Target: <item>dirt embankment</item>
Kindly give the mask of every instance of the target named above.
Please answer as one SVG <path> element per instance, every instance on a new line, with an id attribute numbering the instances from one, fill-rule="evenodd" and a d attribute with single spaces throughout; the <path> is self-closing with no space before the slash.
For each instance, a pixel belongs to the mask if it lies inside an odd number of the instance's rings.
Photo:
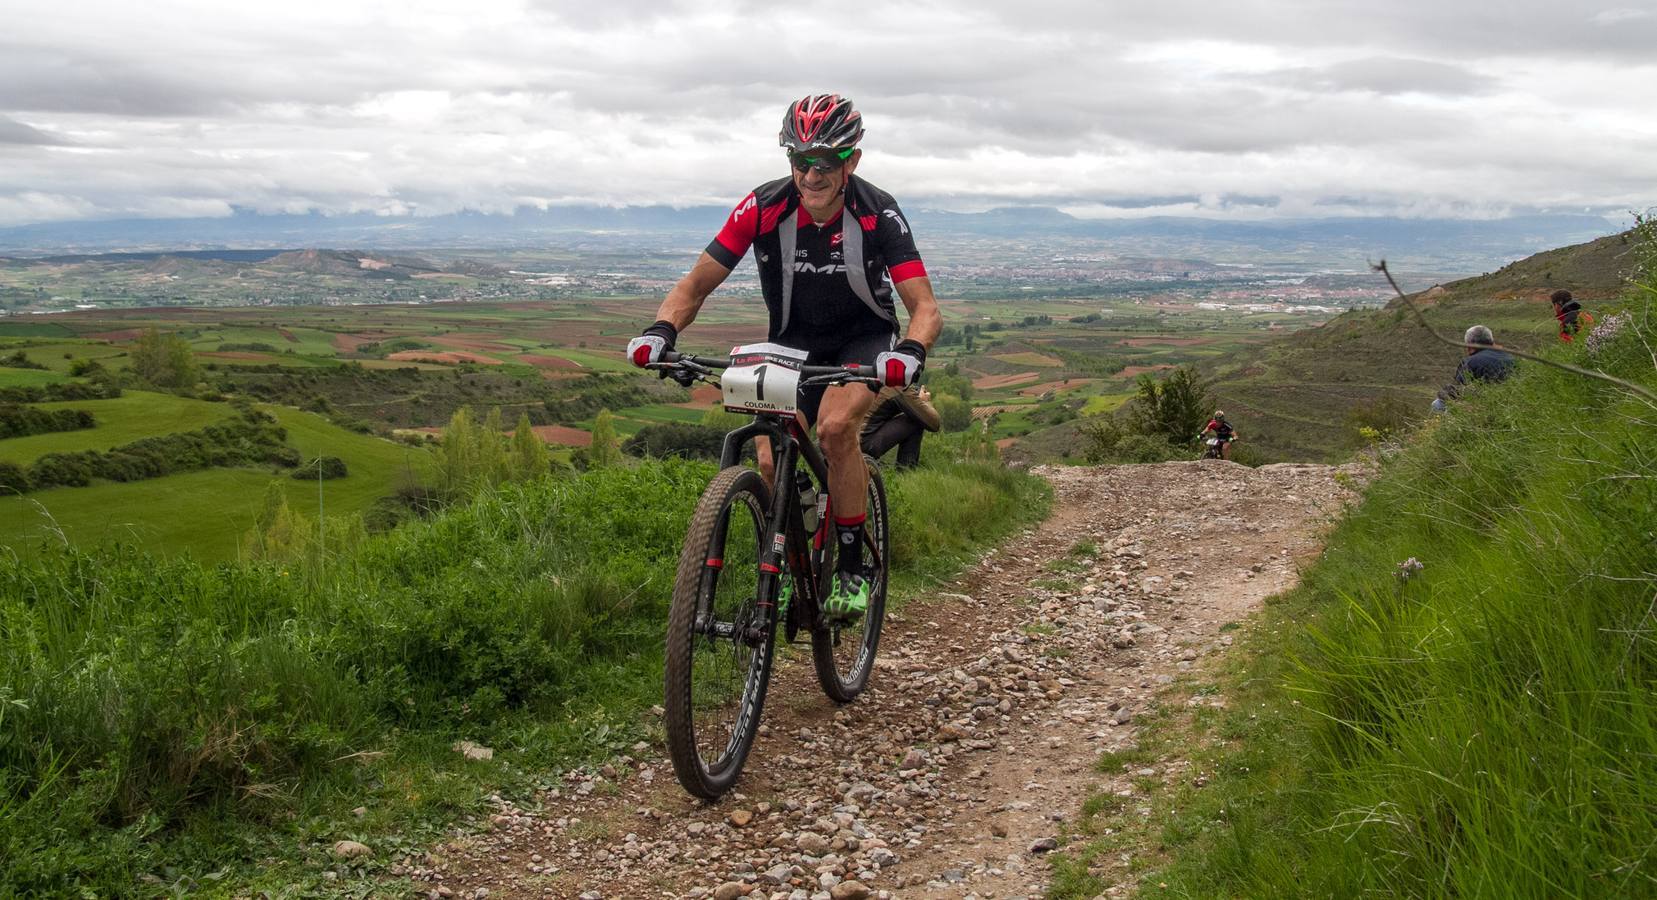
<path id="1" fill-rule="evenodd" d="M 596 772 L 574 773 L 530 809 L 502 803 L 495 814 L 428 852 L 404 859 L 393 870 L 433 897 L 736 898 L 784 899 L 1042 897 L 1050 874 L 1044 855 L 1093 789 L 1131 796 L 1145 777 L 1169 782 L 1190 775 L 1179 759 L 1123 774 L 1100 774 L 1092 767 L 1101 752 L 1135 744 L 1135 719 L 1163 686 L 1231 646 L 1222 627 L 1246 617 L 1269 595 L 1294 584 L 1298 563 L 1317 554 L 1322 523 L 1353 497 L 1331 466 L 1283 465 L 1255 469 L 1214 461 L 1139 466 L 1038 469 L 1057 489 L 1050 520 L 990 554 L 949 590 L 914 600 L 889 617 L 872 686 L 858 702 L 836 709 L 816 688 L 807 652 L 783 658 L 765 712 L 765 723 L 738 790 L 716 805 L 694 802 L 678 786 L 660 748 L 646 745 Z M 1097 873 L 1115 884 L 1110 894 L 1132 890 L 1136 876 L 1124 853 L 1118 869 Z"/>

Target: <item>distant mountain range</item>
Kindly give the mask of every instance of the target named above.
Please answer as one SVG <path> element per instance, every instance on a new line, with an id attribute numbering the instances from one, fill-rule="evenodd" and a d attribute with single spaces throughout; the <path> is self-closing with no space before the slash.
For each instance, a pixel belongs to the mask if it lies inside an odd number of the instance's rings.
<path id="1" fill-rule="evenodd" d="M 579 244 L 678 246 L 688 239 L 697 246 L 715 232 L 729 211 L 722 207 L 609 207 L 577 206 L 499 214 L 468 212 L 437 216 L 321 215 L 266 215 L 243 210 L 222 218 L 140 219 L 66 222 L 0 228 L 0 255 L 21 256 L 196 250 L 242 250 L 329 246 L 405 250 L 422 248 L 493 249 Z M 928 240 L 983 239 L 1078 241 L 1144 246 L 1148 243 L 1258 249 L 1264 251 L 1393 254 L 1503 262 L 1546 248 L 1592 239 L 1618 230 L 1608 219 L 1593 215 L 1541 214 L 1490 220 L 1448 219 L 1342 218 L 1242 222 L 1191 218 L 1082 219 L 1053 208 L 1028 206 L 961 214 L 917 208 L 909 213 L 916 230 Z"/>

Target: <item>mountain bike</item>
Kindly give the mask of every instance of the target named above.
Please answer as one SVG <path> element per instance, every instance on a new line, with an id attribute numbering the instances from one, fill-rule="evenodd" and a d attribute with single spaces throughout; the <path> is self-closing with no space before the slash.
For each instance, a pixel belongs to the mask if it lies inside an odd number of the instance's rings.
<path id="1" fill-rule="evenodd" d="M 755 420 L 725 435 L 720 470 L 703 493 L 693 513 L 676 572 L 666 640 L 665 715 L 668 746 L 677 777 L 689 794 L 712 800 L 727 792 L 738 778 L 756 735 L 772 672 L 776 627 L 782 623 L 788 643 L 802 631 L 809 633 L 815 672 L 823 690 L 835 703 L 849 703 L 865 689 L 872 670 L 883 621 L 889 558 L 889 522 L 884 485 L 875 460 L 864 457 L 869 469 L 864 543 L 858 551 L 871 594 L 866 612 L 855 619 L 828 617 L 823 609 L 840 550 L 831 538 L 833 499 L 829 494 L 825 458 L 795 417 L 800 391 L 807 387 L 880 383 L 872 366 L 806 366 L 803 353 L 771 343 L 734 348 L 731 357 L 705 357 L 667 352 L 653 368 L 685 385 L 698 381 L 720 384 L 727 410 L 753 415 Z M 741 464 L 745 447 L 760 435 L 769 438 L 774 468 L 773 491 L 758 471 Z M 793 583 L 786 614 L 779 615 L 778 600 L 786 578 Z"/>

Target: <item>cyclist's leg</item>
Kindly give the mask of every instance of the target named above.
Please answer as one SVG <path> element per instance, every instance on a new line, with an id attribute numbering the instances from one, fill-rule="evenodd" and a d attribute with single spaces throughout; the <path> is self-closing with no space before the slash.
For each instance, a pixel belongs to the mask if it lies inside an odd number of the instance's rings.
<path id="1" fill-rule="evenodd" d="M 860 519 L 865 513 L 867 478 L 860 437 L 864 423 L 876 404 L 879 395 L 863 384 L 834 386 L 826 390 L 815 418 L 818 438 L 829 468 L 829 486 L 837 521 Z M 877 355 L 892 348 L 893 334 L 883 332 L 854 336 L 833 355 L 833 364 L 873 366 Z"/>
<path id="2" fill-rule="evenodd" d="M 818 438 L 829 468 L 829 485 L 836 520 L 856 519 L 864 514 L 867 486 L 867 477 L 860 438 L 863 423 L 877 396 L 862 385 L 843 385 L 830 388 L 825 394 L 817 423 Z"/>

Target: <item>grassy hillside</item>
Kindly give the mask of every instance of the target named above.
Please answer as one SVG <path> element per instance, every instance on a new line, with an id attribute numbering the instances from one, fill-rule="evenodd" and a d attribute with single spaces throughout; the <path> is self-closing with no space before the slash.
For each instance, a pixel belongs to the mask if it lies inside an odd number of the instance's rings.
<path id="1" fill-rule="evenodd" d="M 324 849 L 340 838 L 364 839 L 378 847 L 419 847 L 494 791 L 520 796 L 553 784 L 564 767 L 601 760 L 657 733 L 648 707 L 660 701 L 663 623 L 681 538 L 711 465 L 666 460 L 508 488 L 430 520 L 410 523 L 314 570 L 301 564 L 208 565 L 116 547 L 32 554 L 0 564 L 0 894 L 105 896 L 196 891 L 244 896 L 266 888 L 286 896 L 318 894 Z M 1041 480 L 992 465 L 949 462 L 940 439 L 924 468 L 892 477 L 895 596 L 952 573 L 980 549 L 1044 514 L 1049 493 Z M 385 862 L 369 862 L 326 889 L 361 896 L 373 891 Z M 494 747 L 494 761 L 471 762 L 448 749 L 462 737 Z"/>
<path id="2" fill-rule="evenodd" d="M 59 533 L 73 545 L 90 548 L 114 540 L 158 554 L 189 555 L 204 561 L 233 560 L 239 553 L 241 539 L 262 506 L 267 485 L 274 481 L 282 486 L 292 507 L 314 518 L 320 503 L 329 517 L 366 512 L 378 498 L 388 496 L 425 466 L 427 451 L 342 429 L 317 415 L 285 407 L 264 406 L 288 431 L 287 442 L 309 460 L 323 454 L 343 459 L 349 476 L 324 482 L 320 499 L 316 482 L 290 479 L 287 472 L 239 468 L 198 471 L 134 482 L 100 482 L 87 487 L 63 487 L 0 499 L 0 554 L 8 546 L 18 553 L 33 553 L 37 545 Z M 187 430 L 234 412 L 228 405 L 131 390 L 118 399 L 44 404 L 95 410 L 97 429 L 0 440 L 0 461 L 24 461 L 49 451 L 105 448 L 158 431 Z"/>
<path id="3" fill-rule="evenodd" d="M 1214 773 L 1207 787 L 1189 786 L 1168 801 L 1159 836 L 1174 862 L 1145 881 L 1146 896 L 1215 897 L 1656 897 L 1657 892 L 1657 615 L 1657 452 L 1651 439 L 1657 409 L 1626 391 L 1523 362 L 1509 382 L 1480 389 L 1424 429 L 1403 453 L 1388 458 L 1361 506 L 1343 521 L 1299 589 L 1278 601 L 1252 633 L 1244 668 L 1226 677 L 1227 712 L 1194 723 L 1205 750 L 1193 771 Z M 1657 279 L 1646 277 L 1627 326 L 1594 353 L 1581 343 L 1549 353 L 1657 388 L 1650 346 L 1657 343 Z"/>
<path id="4" fill-rule="evenodd" d="M 43 434 L 0 440 L 0 461 L 26 465 L 46 453 L 103 450 L 161 433 L 196 430 L 235 415 L 235 411 L 228 403 L 208 402 L 148 391 L 125 391 L 120 398 L 55 402 L 36 404 L 41 410 L 72 409 L 85 410 L 93 414 L 96 427 L 86 430 Z"/>
<path id="5" fill-rule="evenodd" d="M 1437 389 L 1450 380 L 1461 352 L 1430 339 L 1396 299 L 1386 310 L 1348 312 L 1318 327 L 1288 334 L 1216 373 L 1215 395 L 1246 441 L 1272 458 L 1319 460 L 1341 456 L 1357 444 L 1356 427 L 1347 416 L 1355 406 L 1395 397 L 1416 415 L 1424 415 Z M 1433 327 L 1457 338 L 1472 323 L 1491 326 L 1499 342 L 1528 350 L 1558 342 L 1548 296 L 1555 288 L 1569 288 L 1594 312 L 1623 289 L 1635 259 L 1632 232 L 1535 255 L 1492 273 L 1422 290 L 1416 295 Z M 1405 291 L 1425 286 L 1404 284 Z"/>

